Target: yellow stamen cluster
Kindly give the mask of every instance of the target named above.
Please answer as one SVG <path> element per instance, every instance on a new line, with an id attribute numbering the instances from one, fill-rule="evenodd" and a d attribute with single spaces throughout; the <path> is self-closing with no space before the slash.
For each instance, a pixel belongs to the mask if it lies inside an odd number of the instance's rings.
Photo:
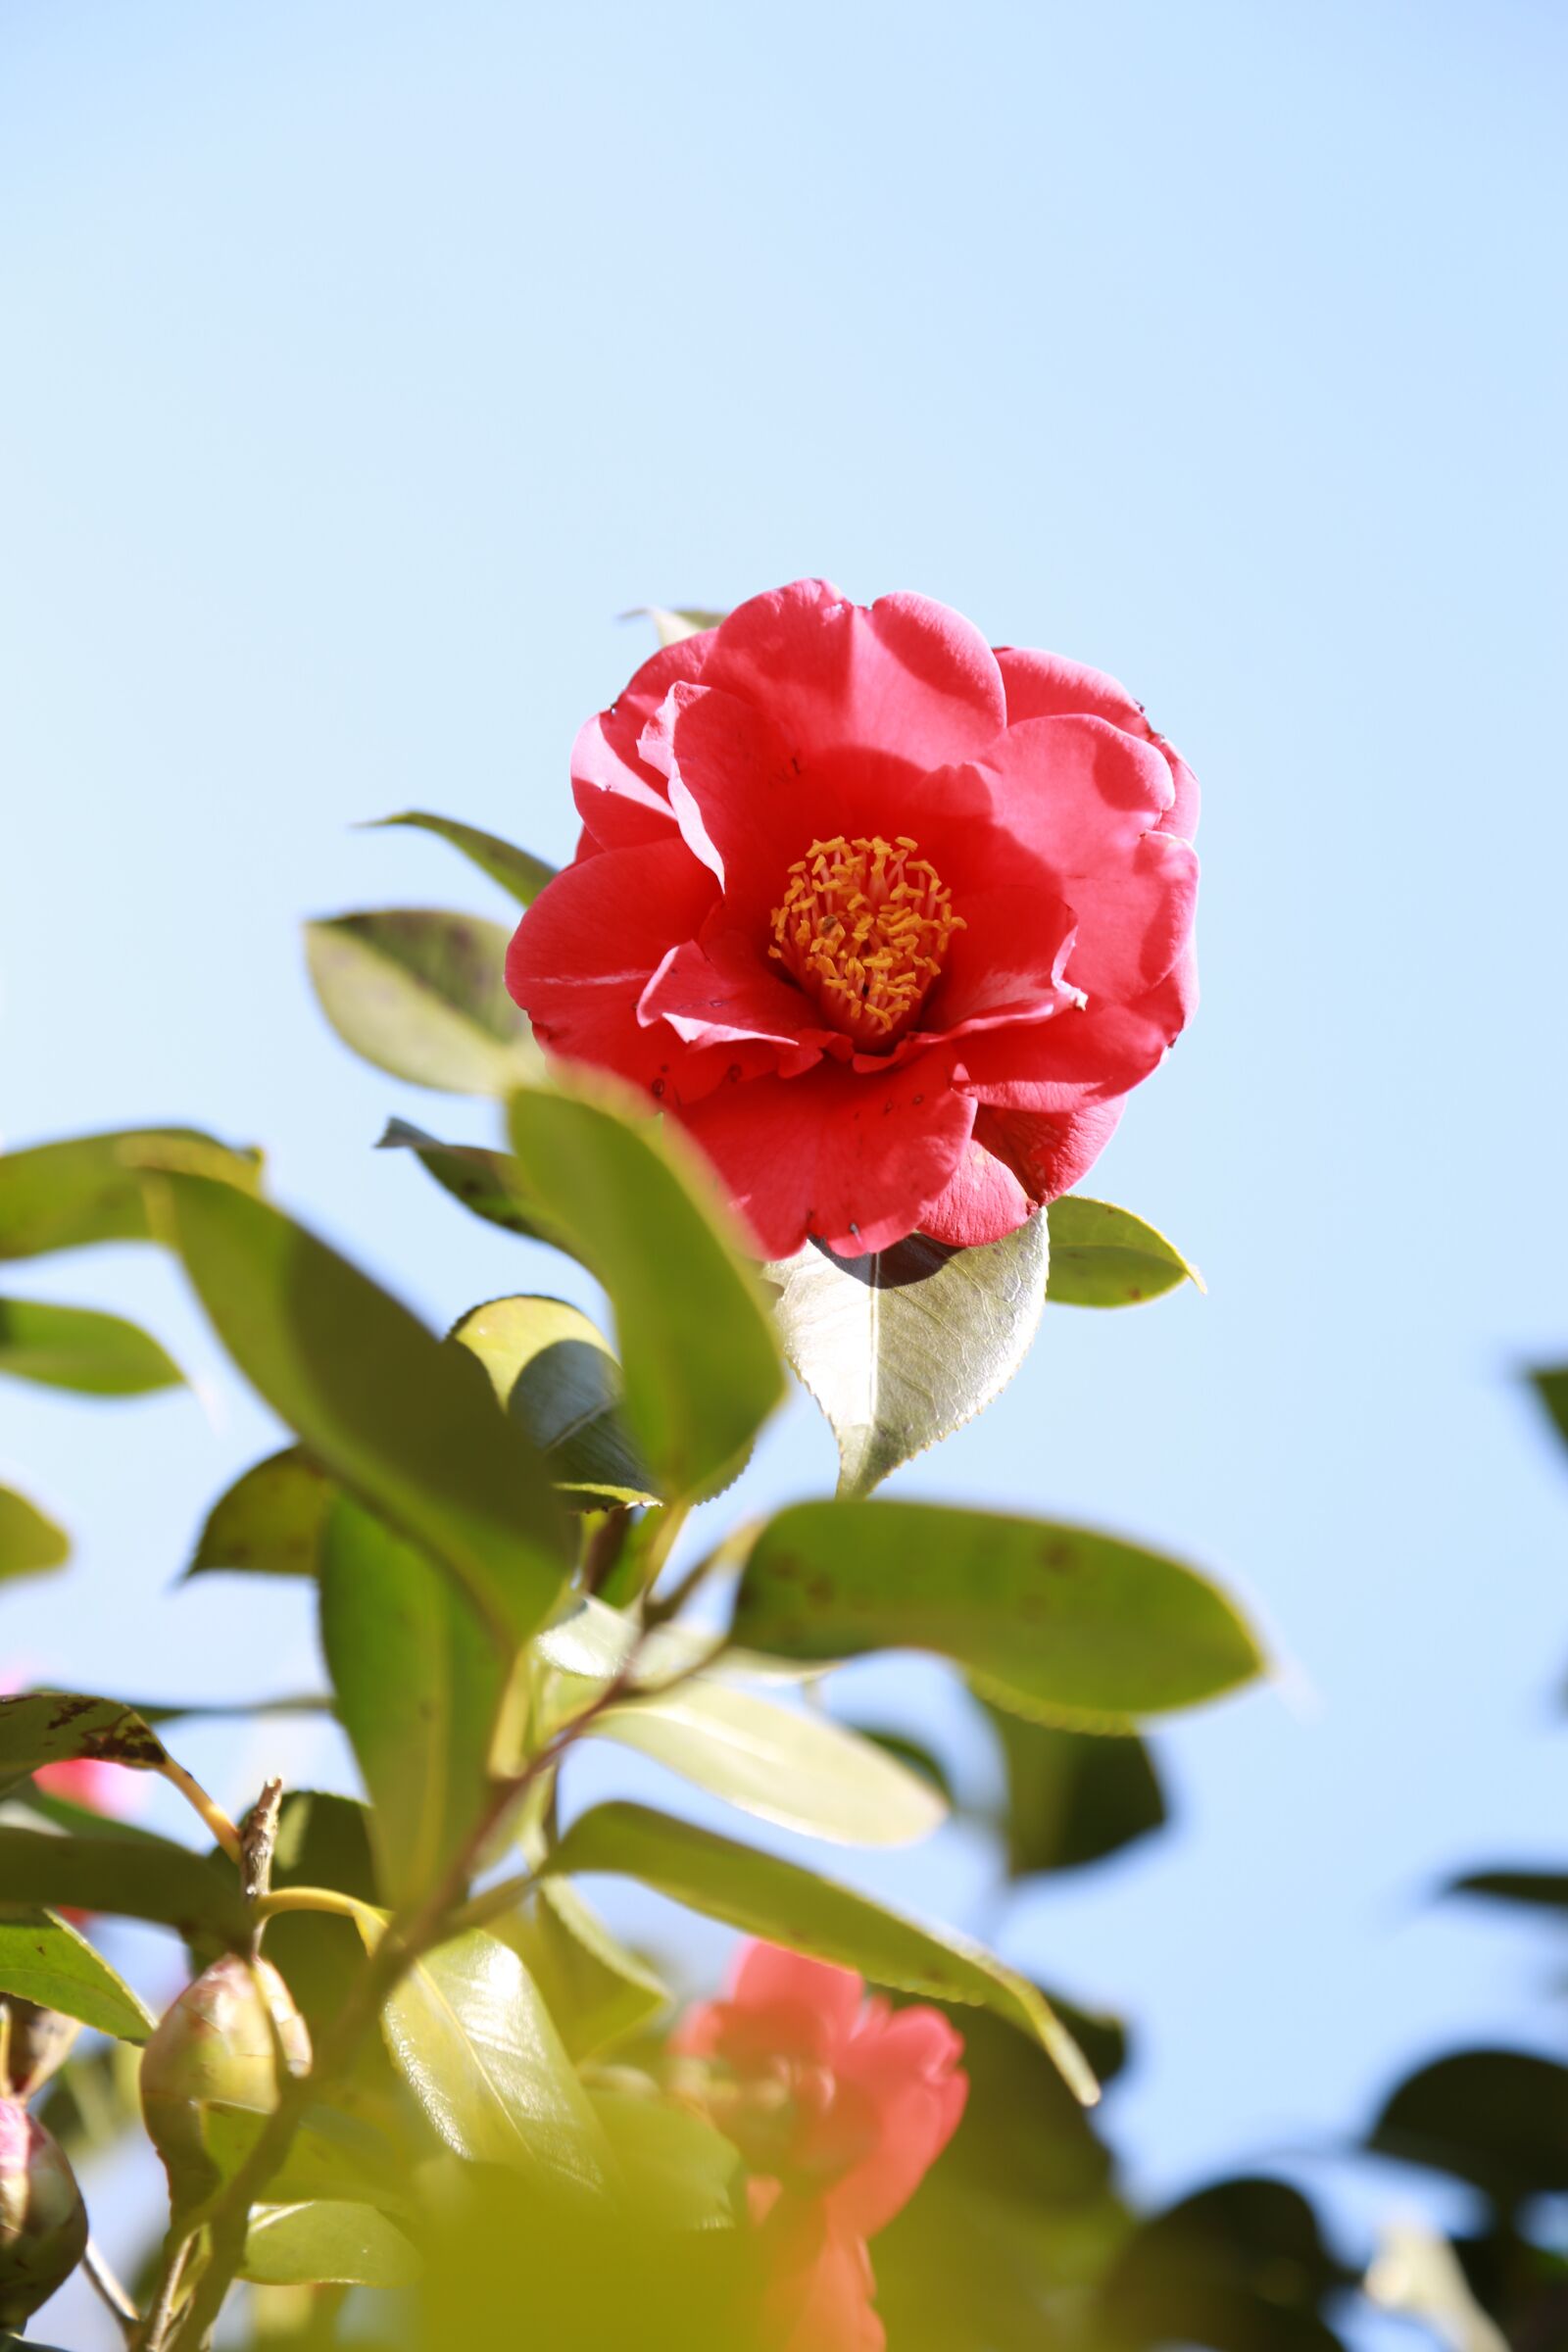
<path id="1" fill-rule="evenodd" d="M 768 951 L 815 1000 L 827 1019 L 866 1050 L 890 1046 L 911 1024 L 940 970 L 951 934 L 965 924 L 952 909 L 950 894 L 911 837 L 841 837 L 813 842 L 808 854 L 790 867 L 784 898 L 770 917 L 775 942 Z"/>

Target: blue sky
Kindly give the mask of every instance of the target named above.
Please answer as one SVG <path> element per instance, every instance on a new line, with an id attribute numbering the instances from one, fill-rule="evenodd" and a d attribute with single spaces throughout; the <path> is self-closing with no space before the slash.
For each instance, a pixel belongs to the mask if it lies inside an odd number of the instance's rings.
<path id="1" fill-rule="evenodd" d="M 1166 1227 L 1203 1265 L 1211 1291 L 1122 1317 L 1054 1311 L 1026 1371 L 985 1419 L 904 1475 L 903 1490 L 1102 1521 L 1210 1563 L 1250 1598 L 1290 1667 L 1280 1685 L 1161 1736 L 1181 1826 L 1156 1848 L 1026 1896 L 999 1926 L 1010 1956 L 1135 2018 L 1143 2058 L 1109 2119 L 1140 2181 L 1154 2191 L 1346 2134 L 1407 2065 L 1464 2036 L 1560 2043 L 1540 1938 L 1425 1899 L 1461 1863 L 1561 1856 L 1568 1489 L 1514 1373 L 1567 1347 L 1558 757 L 1550 664 L 1562 639 L 1560 15 L 1543 5 L 898 5 L 645 8 L 282 1 L 264 11 L 14 0 L 0 27 L 0 226 L 7 291 L 0 724 L 8 817 L 0 882 L 0 1128 L 6 1141 L 171 1116 L 268 1144 L 278 1192 L 440 1321 L 495 1291 L 564 1284 L 367 1150 L 388 1111 L 479 1137 L 485 1108 L 404 1090 L 349 1059 L 314 1011 L 297 950 L 301 915 L 394 902 L 484 905 L 487 891 L 434 842 L 347 828 L 405 805 L 442 808 L 564 855 L 570 736 L 647 648 L 615 614 L 642 602 L 718 604 L 811 570 L 862 597 L 909 587 L 958 606 L 999 641 L 1048 645 L 1122 675 L 1204 783 L 1201 1014 L 1124 1124 L 1093 1183 Z M 14 1287 L 139 1313 L 199 1375 L 202 1396 L 101 1411 L 19 1391 L 3 1397 L 0 1468 L 60 1508 L 80 1538 L 74 1581 L 7 1596 L 6 1649 L 42 1670 L 123 1689 L 283 1688 L 310 1667 L 306 1598 L 223 1582 L 168 1596 L 207 1500 L 270 1439 L 160 1262 L 108 1250 L 22 1270 Z M 997 1925 L 978 1850 L 951 1834 L 873 1875 L 892 1893 Z M 830 1454 L 804 1404 L 769 1443 L 743 1500 L 819 1490 Z M 257 1761 L 205 1733 L 194 1744 L 236 1801 Z"/>

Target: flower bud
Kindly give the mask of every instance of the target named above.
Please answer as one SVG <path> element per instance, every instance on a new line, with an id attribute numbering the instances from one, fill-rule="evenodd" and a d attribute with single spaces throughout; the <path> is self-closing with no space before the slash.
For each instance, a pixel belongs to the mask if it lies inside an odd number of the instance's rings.
<path id="1" fill-rule="evenodd" d="M 307 2074 L 312 2059 L 308 2030 L 281 1976 L 268 1961 L 229 1954 L 215 1962 L 177 1997 L 145 2046 L 140 2071 L 141 2100 L 148 2132 L 166 2165 L 175 2205 L 206 2196 L 243 2151 L 246 2134 L 223 2131 L 224 2115 L 268 2115 L 276 2107 L 289 2077 Z"/>
<path id="2" fill-rule="evenodd" d="M 7 1995 L 0 2007 L 6 2015 L 4 2081 L 0 2082 L 0 2095 L 24 2101 L 30 2099 L 66 2059 L 81 2032 L 79 2021 L 14 1995 Z"/>
<path id="3" fill-rule="evenodd" d="M 86 2247 L 87 2216 L 72 2169 L 55 2139 L 25 2109 L 19 2099 L 0 2099 L 0 2328 L 20 2329 L 74 2270 Z"/>

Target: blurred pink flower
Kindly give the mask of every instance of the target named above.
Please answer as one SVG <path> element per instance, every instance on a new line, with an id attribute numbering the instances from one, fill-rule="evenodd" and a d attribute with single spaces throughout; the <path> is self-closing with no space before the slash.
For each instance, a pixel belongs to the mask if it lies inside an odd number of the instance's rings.
<path id="1" fill-rule="evenodd" d="M 744 1948 L 725 1998 L 694 2007 L 672 2037 L 677 2052 L 717 2062 L 706 2099 L 711 2120 L 735 2143 L 752 2171 L 750 2201 L 767 2255 L 764 2322 L 777 2352 L 881 2352 L 886 2334 L 872 2307 L 874 2278 L 866 2242 L 904 2207 L 957 2127 L 966 2098 L 961 2037 L 938 2011 L 924 2006 L 895 2011 L 851 1971 L 757 1941 Z"/>

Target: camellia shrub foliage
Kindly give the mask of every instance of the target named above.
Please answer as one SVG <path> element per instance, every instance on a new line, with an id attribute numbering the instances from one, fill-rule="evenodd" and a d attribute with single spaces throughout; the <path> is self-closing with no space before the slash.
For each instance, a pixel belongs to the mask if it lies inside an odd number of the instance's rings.
<path id="1" fill-rule="evenodd" d="M 1048 1306 L 1119 1309 L 1197 1279 L 1153 1224 L 1081 1189 L 1112 1126 L 1193 1008 L 1196 786 L 1186 766 L 1112 680 L 1053 656 L 992 649 L 956 613 L 909 596 L 861 610 L 808 582 L 718 616 L 659 614 L 662 647 L 578 739 L 571 774 L 584 831 L 564 871 L 446 815 L 389 818 L 441 836 L 518 903 L 514 931 L 462 911 L 394 908 L 311 924 L 307 954 L 322 1010 L 347 1046 L 403 1081 L 497 1101 L 500 1131 L 483 1147 L 392 1122 L 366 1182 L 435 1184 L 492 1233 L 495 1294 L 432 1330 L 270 1195 L 261 1154 L 184 1128 L 85 1135 L 0 1155 L 0 1256 L 139 1240 L 175 1257 L 233 1365 L 289 1434 L 209 1508 L 189 1572 L 293 1576 L 317 1586 L 323 1691 L 359 1766 L 356 1790 L 247 1789 L 231 1816 L 181 1763 L 179 1711 L 123 1692 L 25 1690 L 1 1700 L 0 2326 L 16 2332 L 80 2264 L 139 2352 L 228 2342 L 1011 2352 L 1125 2352 L 1183 2336 L 1226 2346 L 1333 2345 L 1320 2308 L 1344 2280 L 1294 2189 L 1239 2180 L 1152 2219 L 1126 2206 L 1090 2112 L 1123 2053 L 1119 2028 L 1070 2009 L 952 1926 L 887 1909 L 843 1877 L 831 1850 L 906 1844 L 965 1806 L 915 1726 L 858 1727 L 832 1707 L 835 1668 L 885 1651 L 936 1657 L 997 1738 L 1007 1803 L 989 1823 L 1003 1879 L 1086 1862 L 1159 1825 L 1164 1806 L 1140 1725 L 1247 1685 L 1262 1660 L 1236 1605 L 1195 1567 L 1094 1529 L 879 1495 L 884 1480 L 979 1412 L 1019 1369 Z M 104 1396 L 177 1383 L 159 1344 L 112 1315 L 25 1299 L 0 1312 L 0 1371 Z M 742 1933 L 728 1984 L 692 2004 L 608 1923 L 600 1882 L 632 1881 Z M 163 2163 L 169 2224 L 124 2284 L 94 2249 L 71 2162 L 143 2132 Z M 839 1489 L 747 1522 L 725 1500 L 794 1372 L 832 1424 Z M 631 1799 L 564 1805 L 562 1766 L 579 1740 L 618 1743 L 721 1801 L 722 1830 Z M 117 1914 L 166 1929 L 185 1988 L 156 2021 L 98 1947 Z M 186 1842 L 135 1827 L 103 1785 L 104 1766 L 168 1779 L 192 1807 Z M 26 1496 L 0 1493 L 0 1573 L 56 1569 L 68 1539 Z M 577 1261 L 604 1294 L 606 1326 L 551 1294 L 551 1251 Z M 809 1860 L 783 1859 L 752 1818 L 810 1839 Z"/>

